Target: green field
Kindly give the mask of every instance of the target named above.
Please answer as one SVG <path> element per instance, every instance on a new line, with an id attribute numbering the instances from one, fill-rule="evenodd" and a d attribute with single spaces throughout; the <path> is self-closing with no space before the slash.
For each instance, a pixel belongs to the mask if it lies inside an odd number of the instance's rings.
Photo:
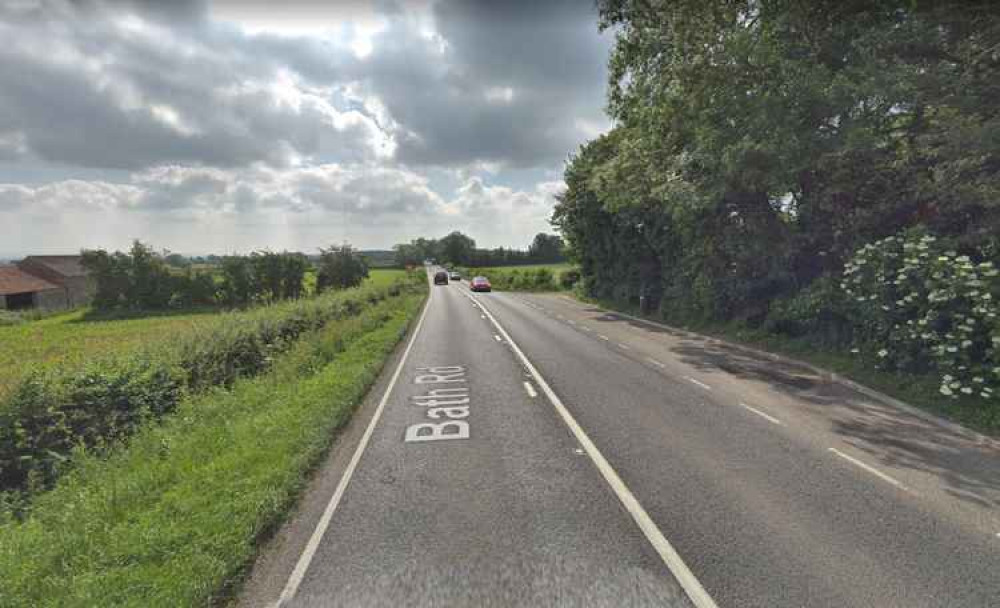
<path id="1" fill-rule="evenodd" d="M 27 519 L 0 521 L 0 606 L 201 606 L 226 604 L 256 552 L 259 541 L 279 524 L 302 490 L 303 480 L 329 447 L 332 435 L 349 417 L 376 378 L 386 358 L 422 307 L 427 285 L 417 281 L 417 285 L 364 308 L 354 317 L 337 319 L 303 335 L 259 377 L 239 379 L 229 389 L 188 396 L 161 424 L 149 424 L 109 457 L 89 453 L 77 456 L 74 468 L 50 491 L 39 495 Z"/>
<path id="2" fill-rule="evenodd" d="M 187 312 L 158 313 L 132 318 L 101 320 L 94 319 L 91 311 L 83 309 L 34 321 L 8 326 L 0 326 L 0 397 L 28 372 L 41 366 L 57 364 L 75 366 L 103 356 L 169 340 L 175 340 L 194 332 L 203 331 L 216 322 L 222 309 L 203 309 Z M 406 275 L 405 270 L 373 269 L 365 284 L 381 288 Z"/>

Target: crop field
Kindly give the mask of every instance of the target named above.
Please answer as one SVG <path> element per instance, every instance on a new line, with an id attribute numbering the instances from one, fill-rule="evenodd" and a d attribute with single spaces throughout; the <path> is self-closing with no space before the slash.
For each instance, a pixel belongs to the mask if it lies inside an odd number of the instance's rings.
<path id="1" fill-rule="evenodd" d="M 20 324 L 0 327 L 0 397 L 27 373 L 42 366 L 55 365 L 75 366 L 103 356 L 169 340 L 177 340 L 193 332 L 204 330 L 214 324 L 222 311 L 208 308 L 199 310 L 156 313 L 141 317 L 103 320 L 92 318 L 90 311 L 85 309 Z M 365 285 L 384 287 L 405 276 L 405 271 L 392 269 L 372 269 Z"/>
<path id="2" fill-rule="evenodd" d="M 217 311 L 206 310 L 185 314 L 159 315 L 142 318 L 100 321 L 86 320 L 86 309 L 31 322 L 9 326 L 0 326 L 0 396 L 28 372 L 46 365 L 75 365 L 109 354 L 180 337 L 210 323 L 218 316 Z"/>

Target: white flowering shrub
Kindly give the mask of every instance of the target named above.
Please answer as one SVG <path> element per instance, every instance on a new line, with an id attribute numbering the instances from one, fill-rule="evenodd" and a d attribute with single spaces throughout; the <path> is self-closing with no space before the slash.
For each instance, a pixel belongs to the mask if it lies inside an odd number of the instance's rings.
<path id="1" fill-rule="evenodd" d="M 846 263 L 840 285 L 849 301 L 847 313 L 855 326 L 855 353 L 870 360 L 881 369 L 897 369 L 916 372 L 938 372 L 941 378 L 940 393 L 953 398 L 964 395 L 997 403 L 1000 392 L 1000 322 L 997 301 L 1000 296 L 1000 273 L 990 261 L 979 261 L 947 248 L 936 238 L 928 234 L 911 233 L 889 237 L 864 246 Z"/>

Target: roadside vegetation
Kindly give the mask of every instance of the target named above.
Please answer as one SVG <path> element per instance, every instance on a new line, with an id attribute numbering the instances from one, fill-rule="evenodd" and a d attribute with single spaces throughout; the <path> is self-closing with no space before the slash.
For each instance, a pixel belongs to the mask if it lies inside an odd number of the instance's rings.
<path id="1" fill-rule="evenodd" d="M 315 297 L 215 315 L 162 316 L 157 318 L 99 323 L 95 341 L 77 339 L 80 350 L 74 363 L 44 366 L 27 366 L 0 397 L 0 497 L 14 513 L 22 511 L 36 495 L 48 489 L 67 470 L 73 468 L 81 450 L 106 453 L 142 427 L 172 413 L 185 398 L 215 389 L 232 387 L 238 380 L 267 372 L 277 357 L 293 348 L 299 338 L 334 321 L 352 318 L 378 303 L 422 288 L 422 278 L 416 273 L 402 281 L 339 291 L 331 291 Z M 44 332 L 59 319 L 54 318 L 21 328 L 5 329 Z M 93 353 L 102 347 L 110 350 L 109 356 L 93 357 Z M 114 349 L 124 343 L 134 344 L 134 348 Z"/>
<path id="2" fill-rule="evenodd" d="M 1000 431 L 1000 320 L 997 316 L 1000 254 L 1000 113 L 995 102 L 1000 74 L 1000 16 L 989 3 L 835 2 L 744 4 L 666 2 L 653 7 L 637 0 L 599 0 L 602 26 L 618 32 L 610 63 L 609 111 L 616 128 L 582 147 L 566 168 L 567 189 L 552 216 L 581 271 L 581 294 L 621 307 L 633 308 L 676 325 L 706 328 L 799 352 L 882 387 L 899 396 L 987 430 Z"/>
<path id="3" fill-rule="evenodd" d="M 89 452 L 75 456 L 75 466 L 49 491 L 39 495 L 26 519 L 0 522 L 0 605 L 13 607 L 118 605 L 123 606 L 186 606 L 225 602 L 254 558 L 257 545 L 282 519 L 302 489 L 307 474 L 329 447 L 331 436 L 346 420 L 371 386 L 387 357 L 419 311 L 426 294 L 426 280 L 419 275 L 407 285 L 377 301 L 368 301 L 353 316 L 332 316 L 326 323 L 309 327 L 255 378 L 236 378 L 227 389 L 185 394 L 161 424 L 145 424 L 123 447 L 106 455 Z M 347 302 L 374 297 L 379 288 L 364 288 L 319 300 L 342 311 Z"/>
<path id="4" fill-rule="evenodd" d="M 126 354 L 140 345 L 153 346 L 166 341 L 185 340 L 190 336 L 209 331 L 226 309 L 218 306 L 202 306 L 177 309 L 95 311 L 91 308 L 61 313 L 23 316 L 12 314 L 10 324 L 0 324 L 0 401 L 27 373 L 55 366 L 78 367 L 88 362 L 115 354 Z M 406 276 L 405 271 L 393 269 L 373 269 L 363 284 L 378 287 L 386 287 Z M 305 293 L 315 293 L 310 288 Z"/>
<path id="5" fill-rule="evenodd" d="M 572 289 L 579 280 L 580 276 L 578 271 L 570 264 L 545 264 L 541 265 L 532 265 L 505 267 L 469 268 L 459 269 L 465 278 L 470 279 L 476 276 L 485 276 L 491 283 L 493 289 L 504 291 L 508 290 L 525 291 L 559 291 Z"/>

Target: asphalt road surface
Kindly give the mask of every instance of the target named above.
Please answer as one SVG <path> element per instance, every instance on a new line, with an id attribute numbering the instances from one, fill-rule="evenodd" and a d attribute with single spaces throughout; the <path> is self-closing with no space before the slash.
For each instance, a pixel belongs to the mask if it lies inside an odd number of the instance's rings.
<path id="1" fill-rule="evenodd" d="M 465 282 L 433 287 L 425 314 L 405 352 L 390 364 L 370 403 L 319 475 L 302 511 L 261 559 L 241 600 L 242 606 L 400 605 L 725 606 L 1000 606 L 1000 446 L 993 440 L 898 409 L 822 379 L 806 369 L 762 359 L 607 312 L 557 294 L 471 293 Z"/>

